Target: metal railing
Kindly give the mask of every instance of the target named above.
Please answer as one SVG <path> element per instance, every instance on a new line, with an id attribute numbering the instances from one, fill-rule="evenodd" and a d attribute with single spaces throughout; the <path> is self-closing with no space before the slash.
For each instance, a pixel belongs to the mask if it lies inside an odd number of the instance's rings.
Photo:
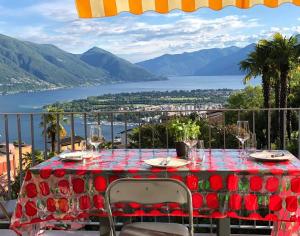
<path id="1" fill-rule="evenodd" d="M 264 132 L 265 144 L 262 148 L 272 149 L 278 137 L 274 136 L 274 130 L 278 130 L 278 125 L 284 125 L 283 143 L 283 148 L 286 150 L 288 137 L 287 132 L 287 127 L 291 127 L 294 132 L 293 137 L 294 146 L 299 158 L 300 144 L 300 108 L 289 108 L 283 109 L 274 108 L 270 109 L 208 109 L 186 110 L 165 110 L 143 111 L 103 111 L 87 113 L 83 112 L 49 113 L 0 113 L 0 130 L 3 130 L 3 140 L 5 149 L 3 153 L 6 157 L 7 193 L 8 197 L 12 198 L 12 192 L 11 185 L 14 180 L 12 173 L 10 144 L 14 142 L 16 150 L 13 154 L 18 155 L 19 159 L 18 164 L 20 173 L 19 182 L 21 186 L 24 176 L 23 166 L 24 142 L 30 146 L 32 165 L 37 163 L 36 150 L 41 150 L 45 161 L 50 155 L 50 145 L 48 131 L 50 124 L 55 130 L 55 153 L 61 152 L 63 145 L 67 145 L 72 150 L 76 149 L 76 137 L 80 136 L 87 141 L 88 135 L 88 124 L 93 123 L 102 124 L 103 133 L 106 141 L 112 149 L 121 148 L 141 148 L 145 147 L 143 140 L 142 127 L 148 124 L 154 126 L 167 122 L 175 116 L 192 116 L 196 114 L 196 118 L 206 121 L 208 131 L 206 143 L 206 148 L 228 148 L 228 134 L 225 127 L 234 124 L 239 119 L 248 119 L 252 133 L 253 134 Z M 271 229 L 271 223 L 260 225 L 255 221 L 251 225 L 243 224 L 239 220 L 230 227 L 240 229 L 246 228 L 257 229 Z M 275 121 L 281 112 L 292 115 L 293 120 L 287 121 L 290 123 L 279 124 Z M 63 144 L 63 140 L 60 133 L 60 124 L 65 121 L 64 125 L 69 135 L 68 137 L 67 144 Z M 170 133 L 167 126 L 165 126 L 164 148 L 172 148 L 170 137 Z M 151 136 L 152 141 L 148 148 L 157 148 L 155 129 L 153 127 Z M 131 128 L 139 128 L 138 134 L 133 141 L 131 138 Z M 212 229 L 214 224 L 211 219 L 210 222 L 204 224 Z M 50 115 L 55 124 L 47 122 Z M 217 136 L 219 141 L 215 142 Z M 271 128 L 275 123 L 276 127 Z M 261 127 L 262 123 L 266 127 Z M 115 138 L 119 135 L 119 139 Z"/>

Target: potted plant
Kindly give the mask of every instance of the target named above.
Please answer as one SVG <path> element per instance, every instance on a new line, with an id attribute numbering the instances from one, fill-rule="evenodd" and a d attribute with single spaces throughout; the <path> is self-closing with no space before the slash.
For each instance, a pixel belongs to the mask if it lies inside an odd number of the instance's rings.
<path id="1" fill-rule="evenodd" d="M 172 120 L 169 125 L 169 129 L 171 133 L 174 138 L 176 151 L 178 157 L 187 157 L 188 152 L 187 147 L 187 146 L 184 141 L 186 141 L 190 139 L 197 139 L 200 134 L 200 127 L 196 122 L 191 120 L 192 119 L 177 119 L 179 118 Z"/>

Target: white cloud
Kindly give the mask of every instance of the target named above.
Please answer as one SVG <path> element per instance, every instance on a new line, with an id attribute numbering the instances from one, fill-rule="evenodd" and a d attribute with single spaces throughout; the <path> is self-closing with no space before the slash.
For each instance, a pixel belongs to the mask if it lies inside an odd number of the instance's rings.
<path id="1" fill-rule="evenodd" d="M 173 10 L 173 11 L 165 15 L 166 17 L 170 18 L 177 17 L 181 17 L 186 15 L 190 13 L 180 12 L 176 10 Z"/>
<path id="2" fill-rule="evenodd" d="M 53 28 L 50 31 L 47 26 L 31 27 L 22 28 L 22 39 L 42 43 L 51 43 L 71 52 L 79 53 L 93 46 L 97 46 L 122 56 L 134 62 L 147 59 L 167 53 L 177 53 L 188 52 L 206 48 L 231 46 L 232 45 L 244 45 L 251 42 L 252 36 L 244 35 L 245 30 L 255 28 L 260 26 L 257 20 L 233 15 L 212 19 L 205 19 L 191 15 L 187 15 L 176 20 L 168 21 L 165 23 L 150 23 L 143 19 L 135 17 L 120 17 L 109 21 L 105 20 L 75 20 L 63 23 L 61 27 Z M 56 19 L 64 19 L 56 16 Z"/>
<path id="3" fill-rule="evenodd" d="M 167 53 L 172 54 L 176 53 L 189 52 L 206 48 L 233 46 L 233 45 L 244 46 L 257 40 L 264 37 L 270 37 L 274 32 L 279 31 L 285 34 L 289 35 L 300 31 L 300 26 L 292 26 L 288 28 L 268 28 L 260 23 L 257 18 L 250 18 L 245 15 L 231 15 L 215 18 L 203 18 L 196 13 L 188 14 L 177 11 L 173 11 L 165 16 L 157 13 L 149 12 L 142 16 L 135 16 L 128 14 L 122 14 L 118 17 L 107 19 L 98 19 L 82 20 L 78 19 L 74 2 L 73 0 L 53 0 L 46 2 L 39 2 L 35 4 L 24 8 L 14 13 L 20 16 L 28 17 L 29 14 L 34 14 L 46 20 L 39 24 L 16 27 L 10 31 L 11 35 L 22 39 L 39 43 L 45 43 L 54 44 L 63 49 L 75 53 L 80 53 L 94 46 L 97 46 L 116 54 L 120 55 L 129 60 L 134 62 L 147 59 Z M 5 14 L 12 12 L 8 9 Z"/>
<path id="4" fill-rule="evenodd" d="M 0 16 L 5 17 L 7 16 L 12 17 L 22 17 L 35 16 L 37 15 L 42 16 L 49 19 L 49 20 L 60 21 L 68 21 L 78 19 L 75 5 L 74 0 L 51 0 L 53 1 L 44 2 L 40 2 L 29 5 L 25 7 L 10 8 L 4 5 L 0 6 Z"/>
<path id="5" fill-rule="evenodd" d="M 28 11 L 39 14 L 45 17 L 47 17 L 54 20 L 63 21 L 69 21 L 74 20 L 77 18 L 77 14 L 74 1 L 72 0 L 62 0 L 64 1 L 58 0 L 53 0 L 47 2 L 36 4 L 25 9 L 25 11 Z"/>
<path id="6" fill-rule="evenodd" d="M 205 19 L 190 15 L 183 17 L 175 21 L 171 21 L 163 24 L 159 23 L 149 23 L 146 21 L 140 21 L 133 17 L 125 18 L 117 18 L 110 22 L 99 20 L 76 20 L 57 30 L 60 35 L 66 34 L 84 42 L 89 41 L 84 44 L 96 45 L 112 52 L 123 56 L 132 61 L 137 61 L 146 59 L 166 53 L 180 53 L 186 51 L 191 51 L 198 50 L 202 48 L 219 47 L 228 46 L 230 43 L 235 44 L 239 42 L 246 44 L 248 39 L 242 33 L 235 35 L 240 30 L 251 29 L 259 26 L 258 21 L 251 19 L 248 20 L 237 16 L 228 16 L 220 18 L 210 19 Z"/>
<path id="7" fill-rule="evenodd" d="M 71 35 L 65 34 L 51 34 L 47 33 L 43 27 L 39 26 L 40 27 L 26 27 L 19 31 L 20 35 L 22 35 L 20 38 L 27 41 L 34 42 L 41 44 L 53 44 L 68 51 L 74 51 L 74 48 L 78 48 L 79 47 L 84 46 L 82 40 Z M 88 43 L 87 46 L 91 46 Z"/>

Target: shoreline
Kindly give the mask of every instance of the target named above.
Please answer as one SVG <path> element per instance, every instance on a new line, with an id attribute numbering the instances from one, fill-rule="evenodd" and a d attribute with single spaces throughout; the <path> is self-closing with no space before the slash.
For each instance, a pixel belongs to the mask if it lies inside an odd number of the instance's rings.
<path id="1" fill-rule="evenodd" d="M 85 99 L 88 97 L 102 96 L 104 94 L 118 94 L 125 93 L 148 92 L 155 92 L 159 91 L 162 92 L 174 90 L 180 90 L 185 91 L 198 90 L 198 89 L 203 91 L 208 90 L 228 89 L 230 90 L 243 89 L 245 86 L 240 81 L 243 79 L 239 76 L 228 76 L 206 77 L 193 76 L 191 77 L 171 77 L 164 81 L 157 81 L 126 83 L 108 84 L 103 84 L 99 86 L 91 86 L 89 85 L 77 87 L 68 87 L 52 88 L 49 90 L 13 93 L 4 95 L 0 95 L 0 112 L 4 113 L 19 112 L 40 112 L 42 107 L 59 102 L 69 102 L 73 100 L 78 100 Z M 251 81 L 251 84 L 255 86 L 259 83 Z"/>
<path id="2" fill-rule="evenodd" d="M 144 80 L 138 81 L 123 81 L 117 82 L 119 81 L 115 81 L 108 83 L 103 83 L 87 84 L 79 86 L 64 86 L 49 88 L 33 90 L 23 91 L 2 92 L 0 92 L 0 96 L 6 96 L 22 94 L 32 94 L 42 92 L 52 91 L 56 91 L 64 89 L 86 88 L 90 88 L 94 86 L 99 86 L 103 85 L 104 86 L 108 85 L 121 84 L 133 83 L 150 82 L 161 81 L 165 81 L 169 80 L 167 77 L 166 78 L 160 79 L 147 80 L 143 81 Z"/>

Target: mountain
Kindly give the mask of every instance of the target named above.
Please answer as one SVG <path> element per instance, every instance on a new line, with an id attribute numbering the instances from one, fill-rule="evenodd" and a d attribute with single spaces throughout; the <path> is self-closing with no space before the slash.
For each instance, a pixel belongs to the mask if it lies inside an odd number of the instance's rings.
<path id="1" fill-rule="evenodd" d="M 251 44 L 244 48 L 235 47 L 235 46 L 224 48 L 218 48 L 206 49 L 188 53 L 170 55 L 168 54 L 152 59 L 138 63 L 136 64 L 140 66 L 157 75 L 170 76 L 200 75 L 237 75 L 242 74 L 239 70 L 238 63 L 242 60 L 246 58 L 250 51 L 254 48 L 254 44 Z"/>
<path id="2" fill-rule="evenodd" d="M 118 78 L 121 81 L 129 81 L 134 82 L 141 81 L 141 77 L 144 80 L 151 80 L 155 79 L 153 75 L 140 66 L 133 64 L 123 59 L 118 57 L 111 53 L 99 48 L 95 47 L 80 55 L 80 59 L 86 63 L 94 67 L 103 69 L 108 72 L 109 75 L 114 78 Z"/>
<path id="3" fill-rule="evenodd" d="M 255 44 L 251 44 L 243 48 L 241 48 L 237 51 L 229 55 L 223 56 L 212 61 L 205 66 L 203 66 L 197 70 L 195 71 L 194 75 L 239 75 L 244 74 L 240 71 L 239 67 L 239 63 L 247 57 L 250 52 L 254 50 Z"/>
<path id="4" fill-rule="evenodd" d="M 0 35 L 0 93 L 6 93 L 37 90 L 50 89 L 98 84 L 123 82 L 157 80 L 162 78 L 153 75 L 144 69 L 120 58 L 110 53 L 100 49 L 94 48 L 80 55 L 72 54 L 62 50 L 53 45 L 37 44 L 18 40 L 4 35 Z"/>

